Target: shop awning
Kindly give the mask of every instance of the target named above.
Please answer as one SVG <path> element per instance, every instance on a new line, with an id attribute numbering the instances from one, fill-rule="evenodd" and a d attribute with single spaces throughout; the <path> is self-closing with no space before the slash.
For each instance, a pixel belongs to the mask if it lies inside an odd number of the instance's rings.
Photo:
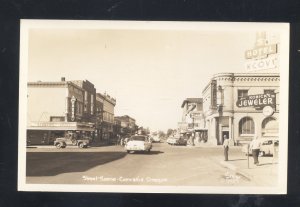
<path id="1" fill-rule="evenodd" d="M 55 131 L 62 130 L 66 131 L 68 130 L 87 131 L 93 131 L 95 130 L 95 126 L 93 123 L 77 122 L 30 122 L 27 127 L 27 130 L 51 130 Z"/>
<path id="2" fill-rule="evenodd" d="M 197 131 L 195 132 L 200 131 L 208 131 L 208 129 L 206 128 L 194 128 L 194 131 Z"/>

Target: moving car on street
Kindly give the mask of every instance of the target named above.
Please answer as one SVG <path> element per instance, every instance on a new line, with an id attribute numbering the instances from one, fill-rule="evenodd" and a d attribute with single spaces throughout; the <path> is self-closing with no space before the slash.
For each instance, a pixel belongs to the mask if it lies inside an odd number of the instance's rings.
<path id="1" fill-rule="evenodd" d="M 145 152 L 150 152 L 151 148 L 152 150 L 152 145 L 150 141 L 147 136 L 141 135 L 135 135 L 131 137 L 130 137 L 128 141 L 125 146 L 125 148 L 127 151 L 127 153 L 138 151 Z"/>
<path id="2" fill-rule="evenodd" d="M 261 139 L 260 140 L 261 144 L 260 149 L 259 156 L 271 155 L 275 155 L 274 154 L 278 148 L 279 144 L 279 140 L 274 138 L 268 139 L 263 138 Z M 242 152 L 246 154 L 244 155 L 248 155 L 248 146 L 247 144 L 242 147 Z M 252 155 L 252 150 L 251 152 L 249 148 L 249 155 Z"/>
<path id="3" fill-rule="evenodd" d="M 153 142 L 160 142 L 162 140 L 158 137 L 160 136 L 153 136 L 152 138 Z"/>

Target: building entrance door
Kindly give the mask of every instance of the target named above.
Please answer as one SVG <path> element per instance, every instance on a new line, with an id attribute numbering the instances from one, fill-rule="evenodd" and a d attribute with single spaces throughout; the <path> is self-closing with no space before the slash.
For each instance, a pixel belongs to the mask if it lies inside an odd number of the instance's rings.
<path id="1" fill-rule="evenodd" d="M 225 134 L 228 139 L 229 137 L 229 131 L 222 131 L 221 142 L 222 145 L 224 141 L 224 136 Z"/>

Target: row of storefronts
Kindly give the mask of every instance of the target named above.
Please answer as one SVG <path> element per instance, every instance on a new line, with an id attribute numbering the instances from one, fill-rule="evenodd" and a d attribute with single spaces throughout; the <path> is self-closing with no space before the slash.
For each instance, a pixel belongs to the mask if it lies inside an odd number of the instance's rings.
<path id="1" fill-rule="evenodd" d="M 91 141 L 98 142 L 104 141 L 109 142 L 113 141 L 118 135 L 116 131 L 114 131 L 116 123 L 114 117 L 114 108 L 116 104 L 116 100 L 105 93 L 103 94 L 96 92 L 96 89 L 92 83 L 86 80 L 66 81 L 64 77 L 60 81 L 52 82 L 44 82 L 40 81 L 34 82 L 29 82 L 27 85 L 28 89 L 27 100 L 27 142 L 31 144 L 52 144 L 57 137 L 62 137 L 71 131 L 76 133 L 79 137 L 90 137 Z"/>
<path id="2" fill-rule="evenodd" d="M 183 110 L 183 119 L 179 124 L 179 130 L 183 133 L 194 133 L 196 140 L 218 144 L 222 144 L 224 135 L 230 138 L 233 144 L 238 144 L 251 141 L 254 136 L 258 136 L 262 138 L 277 138 L 279 128 L 278 124 L 279 112 L 279 85 L 280 79 L 277 73 L 272 74 L 246 73 L 221 73 L 214 76 L 204 89 L 202 93 L 203 98 L 194 99 L 190 98 L 185 100 L 182 106 Z"/>
<path id="3" fill-rule="evenodd" d="M 229 137 L 231 144 L 241 144 L 249 142 L 255 136 L 262 138 L 278 138 L 279 128 L 279 99 L 280 85 L 278 39 L 275 35 L 264 32 L 258 32 L 256 35 L 256 41 L 253 48 L 245 51 L 245 73 L 219 73 L 212 76 L 202 92 L 202 98 L 189 98 L 183 101 L 182 107 L 183 111 L 182 121 L 178 123 L 178 128 L 181 133 L 188 133 L 192 134 L 196 141 L 207 142 L 219 145 L 223 143 L 224 136 Z"/>

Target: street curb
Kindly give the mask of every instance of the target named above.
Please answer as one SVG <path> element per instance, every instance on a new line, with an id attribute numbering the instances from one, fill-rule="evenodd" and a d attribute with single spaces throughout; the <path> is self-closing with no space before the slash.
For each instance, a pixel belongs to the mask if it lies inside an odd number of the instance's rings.
<path id="1" fill-rule="evenodd" d="M 225 167 L 233 171 L 237 174 L 238 174 L 242 176 L 250 181 L 253 180 L 253 176 L 245 172 L 234 165 L 231 164 L 225 161 L 220 161 L 220 164 Z"/>

